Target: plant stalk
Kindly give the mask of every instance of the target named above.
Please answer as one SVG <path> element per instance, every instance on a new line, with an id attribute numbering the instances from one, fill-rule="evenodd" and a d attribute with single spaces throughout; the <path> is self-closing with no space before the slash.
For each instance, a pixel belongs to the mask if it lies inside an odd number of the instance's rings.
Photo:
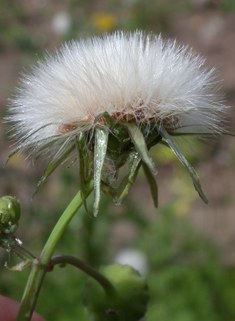
<path id="1" fill-rule="evenodd" d="M 28 279 L 23 295 L 18 313 L 15 321 L 30 321 L 36 304 L 37 300 L 45 275 L 50 265 L 51 258 L 56 247 L 60 239 L 69 223 L 77 211 L 83 203 L 81 191 L 79 191 L 65 210 L 56 224 L 49 237 L 38 259 L 34 260 L 31 267 L 31 272 Z M 92 178 L 86 185 L 86 193 L 85 197 L 89 197 L 88 196 L 94 188 L 94 184 Z"/>
<path id="2" fill-rule="evenodd" d="M 87 264 L 81 260 L 73 256 L 67 255 L 56 255 L 51 258 L 51 267 L 52 267 L 57 264 L 69 264 L 74 266 L 78 268 L 83 271 L 91 277 L 95 279 L 104 289 L 107 295 L 111 295 L 115 293 L 115 289 L 111 282 L 100 273 Z"/>

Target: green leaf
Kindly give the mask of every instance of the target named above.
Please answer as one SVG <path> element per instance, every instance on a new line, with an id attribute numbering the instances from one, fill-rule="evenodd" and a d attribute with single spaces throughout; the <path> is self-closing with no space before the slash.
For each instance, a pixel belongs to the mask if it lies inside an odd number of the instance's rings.
<path id="1" fill-rule="evenodd" d="M 16 154 L 22 149 L 21 146 L 17 148 L 12 151 L 8 157 L 6 161 L 4 166 L 6 166 L 11 158 Z"/>
<path id="2" fill-rule="evenodd" d="M 113 200 L 117 199 L 116 198 L 116 193 L 114 189 L 108 184 L 102 180 L 101 181 L 101 189 L 106 196 Z"/>
<path id="3" fill-rule="evenodd" d="M 40 131 L 40 130 L 45 128 L 51 125 L 59 125 L 56 123 L 49 123 L 44 125 L 32 132 L 27 135 L 25 135 L 26 137 L 22 139 L 22 143 L 26 141 L 27 139 L 28 141 L 28 138 Z"/>
<path id="4" fill-rule="evenodd" d="M 39 158 L 41 152 L 50 147 L 54 145 L 56 141 L 57 143 L 58 139 L 58 138 L 55 139 L 47 143 L 40 148 L 38 150 L 34 156 L 33 159 L 33 161 Z"/>
<path id="5" fill-rule="evenodd" d="M 37 144 L 42 142 L 44 141 L 48 141 L 48 138 L 44 138 L 46 139 L 41 139 L 28 144 L 24 146 L 23 145 L 23 140 L 22 142 L 19 147 L 18 147 L 11 152 L 6 161 L 5 166 L 6 166 L 10 159 L 21 150 L 23 150 L 31 148 L 34 146 L 37 146 Z M 37 157 L 37 154 L 49 146 L 53 144 L 57 141 L 59 140 L 59 135 L 55 135 L 49 138 L 57 137 L 54 140 L 47 143 L 40 148 L 37 152 L 34 158 Z"/>
<path id="6" fill-rule="evenodd" d="M 94 203 L 93 210 L 94 216 L 97 216 L 99 208 L 100 196 L 101 175 L 104 162 L 106 155 L 108 140 L 109 132 L 106 130 L 100 127 L 96 127 L 95 130 L 95 136 L 94 157 Z"/>
<path id="7" fill-rule="evenodd" d="M 34 197 L 42 186 L 49 175 L 62 163 L 71 152 L 75 149 L 75 145 L 74 144 L 56 160 L 52 161 L 47 167 L 44 172 L 44 174 L 37 185 L 37 186 L 34 192 L 32 197 Z"/>
<path id="8" fill-rule="evenodd" d="M 77 155 L 79 167 L 79 186 L 81 190 L 81 194 L 84 206 L 87 213 L 88 213 L 88 211 L 86 203 L 86 191 L 85 187 L 86 179 L 86 163 L 85 159 L 86 155 L 85 154 L 87 153 L 85 143 L 85 135 L 82 131 L 78 136 L 78 140 L 76 137 L 76 145 Z"/>
<path id="9" fill-rule="evenodd" d="M 91 179 L 91 175 L 93 168 L 93 166 L 89 156 L 87 139 L 86 135 L 82 133 L 83 140 L 82 141 L 82 149 L 84 164 L 84 168 L 85 182 L 87 182 Z"/>
<path id="10" fill-rule="evenodd" d="M 157 170 L 153 161 L 150 155 L 146 144 L 145 139 L 141 131 L 138 127 L 134 122 L 122 122 L 122 123 L 127 129 L 134 144 L 136 149 L 142 160 L 149 168 L 154 175 L 156 175 L 158 171 Z"/>
<path id="11" fill-rule="evenodd" d="M 170 149 L 171 149 L 169 145 L 166 141 L 162 140 L 158 143 L 160 144 Z"/>
<path id="12" fill-rule="evenodd" d="M 117 197 L 115 201 L 116 204 L 120 204 L 122 200 L 129 191 L 136 179 L 141 163 L 141 159 L 139 155 L 136 151 L 134 151 L 130 153 L 129 162 L 129 166 L 127 174 L 122 181 L 118 189 L 117 193 Z"/>
<path id="13" fill-rule="evenodd" d="M 64 154 L 64 152 L 66 149 L 70 140 L 71 140 L 71 139 L 70 135 L 63 143 L 60 147 L 56 154 L 54 155 L 53 160 L 54 161 L 60 157 L 60 156 Z"/>
<path id="14" fill-rule="evenodd" d="M 155 207 L 158 208 L 158 188 L 157 183 L 152 173 L 149 169 L 147 165 L 144 163 L 142 163 L 142 166 L 147 179 L 147 181 L 149 185 L 154 204 Z"/>
<path id="15" fill-rule="evenodd" d="M 95 125 L 101 118 L 105 118 L 106 121 L 108 126 L 110 127 L 114 125 L 115 125 L 116 122 L 115 121 L 112 116 L 111 117 L 107 111 L 106 111 L 100 114 L 95 118 L 94 123 Z"/>
<path id="16" fill-rule="evenodd" d="M 168 133 L 163 126 L 158 126 L 158 130 L 160 134 L 165 140 L 171 149 L 182 164 L 187 170 L 192 179 L 194 186 L 202 200 L 207 204 L 208 204 L 208 201 L 202 190 L 198 174 L 197 173 L 194 168 L 190 165 L 182 153 L 172 139 Z"/>

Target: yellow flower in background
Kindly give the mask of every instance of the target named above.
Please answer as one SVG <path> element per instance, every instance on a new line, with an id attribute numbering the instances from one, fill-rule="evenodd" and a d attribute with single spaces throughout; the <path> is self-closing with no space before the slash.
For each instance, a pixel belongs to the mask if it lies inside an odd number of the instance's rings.
<path id="1" fill-rule="evenodd" d="M 92 25 L 97 29 L 102 32 L 106 31 L 110 31 L 112 30 L 116 27 L 117 23 L 117 19 L 115 16 L 115 15 L 108 13 L 97 13 L 92 15 L 91 20 Z"/>

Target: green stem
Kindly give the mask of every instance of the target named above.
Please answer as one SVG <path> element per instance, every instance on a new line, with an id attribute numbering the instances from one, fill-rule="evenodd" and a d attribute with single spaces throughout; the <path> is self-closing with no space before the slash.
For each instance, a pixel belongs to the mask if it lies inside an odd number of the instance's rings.
<path id="1" fill-rule="evenodd" d="M 101 274 L 97 271 L 81 260 L 73 256 L 67 255 L 56 255 L 58 256 L 53 256 L 51 259 L 51 265 L 52 267 L 57 264 L 69 264 L 74 266 L 80 269 L 93 278 L 102 286 L 107 294 L 107 295 L 111 295 L 115 293 L 115 289 L 111 282 Z"/>
<path id="2" fill-rule="evenodd" d="M 34 263 L 32 264 L 31 271 L 21 302 L 20 307 L 15 321 L 30 321 L 36 304 L 38 295 L 43 282 L 43 280 L 48 269 L 52 255 L 60 239 L 69 223 L 77 211 L 83 203 L 81 191 L 79 191 L 65 210 L 54 228 L 45 245 L 38 259 L 34 260 Z M 86 184 L 86 198 L 90 194 L 94 187 L 93 179 Z"/>

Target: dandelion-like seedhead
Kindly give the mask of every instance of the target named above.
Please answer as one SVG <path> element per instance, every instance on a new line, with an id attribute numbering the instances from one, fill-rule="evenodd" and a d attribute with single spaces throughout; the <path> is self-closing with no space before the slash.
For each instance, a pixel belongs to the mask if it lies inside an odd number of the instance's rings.
<path id="1" fill-rule="evenodd" d="M 24 75 L 15 96 L 11 99 L 6 121 L 12 124 L 12 137 L 18 140 L 17 151 L 30 150 L 34 158 L 43 153 L 55 156 L 46 171 L 42 183 L 47 176 L 76 149 L 80 168 L 80 183 L 85 189 L 85 183 L 93 174 L 95 181 L 95 214 L 98 210 L 100 185 L 104 192 L 119 202 L 133 184 L 139 168 L 142 164 L 153 194 L 157 192 L 155 180 L 152 175 L 157 173 L 148 151 L 151 147 L 160 142 L 168 145 L 188 170 L 199 193 L 205 202 L 207 201 L 201 189 L 197 174 L 182 155 L 172 139 L 171 135 L 211 135 L 223 133 L 221 113 L 227 108 L 222 104 L 214 69 L 210 70 L 204 67 L 204 60 L 186 47 L 177 45 L 175 41 L 164 41 L 160 36 L 148 35 L 138 31 L 134 33 L 117 32 L 113 34 L 67 43 L 53 55 L 48 54 L 43 61 L 39 61 L 32 69 L 32 73 Z M 129 160 L 129 171 L 117 194 L 112 188 L 109 177 L 117 177 L 118 169 Z"/>

